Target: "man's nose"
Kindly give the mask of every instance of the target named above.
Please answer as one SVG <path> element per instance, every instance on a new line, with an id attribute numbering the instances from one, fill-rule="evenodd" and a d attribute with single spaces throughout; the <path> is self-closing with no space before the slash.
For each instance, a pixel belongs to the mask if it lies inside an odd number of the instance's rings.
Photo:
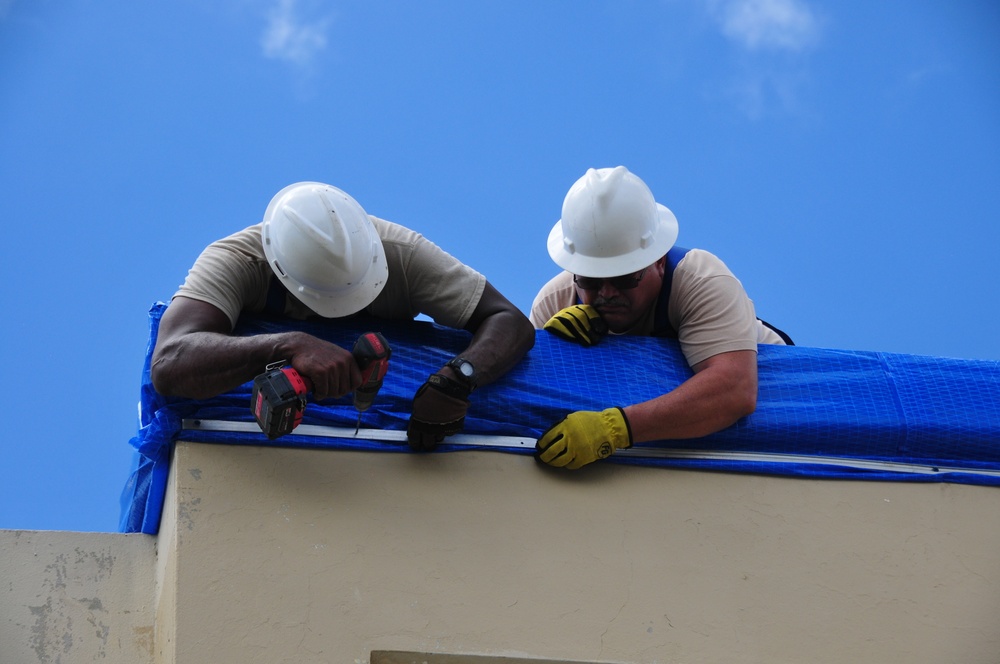
<path id="1" fill-rule="evenodd" d="M 616 296 L 620 294 L 619 290 L 612 285 L 609 280 L 603 280 L 598 292 L 598 296 L 605 299 Z"/>

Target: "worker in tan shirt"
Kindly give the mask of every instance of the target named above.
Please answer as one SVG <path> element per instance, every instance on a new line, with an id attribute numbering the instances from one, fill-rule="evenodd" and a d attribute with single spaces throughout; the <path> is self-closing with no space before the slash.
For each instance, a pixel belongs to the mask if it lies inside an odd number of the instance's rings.
<path id="1" fill-rule="evenodd" d="M 676 338 L 694 375 L 670 392 L 644 402 L 591 411 L 575 411 L 546 431 L 536 444 L 539 459 L 551 465 L 575 469 L 640 442 L 701 437 L 726 428 L 755 410 L 757 395 L 757 344 L 792 344 L 787 335 L 757 318 L 753 305 L 742 286 L 721 260 L 707 251 L 675 247 L 679 226 L 671 210 L 656 202 L 650 190 L 641 179 L 622 167 L 590 170 L 572 186 L 564 200 L 561 218 L 548 235 L 548 254 L 563 271 L 548 282 L 536 296 L 529 316 L 534 326 L 590 347 L 607 333 Z"/>
<path id="2" fill-rule="evenodd" d="M 159 394 L 208 399 L 247 382 L 275 361 L 284 360 L 309 381 L 315 400 L 346 395 L 361 384 L 361 372 L 349 350 L 298 330 L 242 337 L 231 334 L 241 313 L 266 313 L 290 319 L 321 318 L 330 326 L 359 312 L 382 319 L 409 320 L 422 313 L 444 326 L 467 330 L 473 335 L 466 349 L 431 375 L 414 397 L 407 439 L 413 450 L 429 451 L 446 437 L 462 430 L 472 390 L 498 379 L 517 363 L 534 344 L 534 332 L 526 317 L 481 274 L 457 260 L 417 232 L 367 214 L 351 196 L 328 184 L 302 181 L 286 187 L 273 197 L 261 222 L 212 243 L 202 252 L 161 318 L 151 364 L 151 380 Z"/>

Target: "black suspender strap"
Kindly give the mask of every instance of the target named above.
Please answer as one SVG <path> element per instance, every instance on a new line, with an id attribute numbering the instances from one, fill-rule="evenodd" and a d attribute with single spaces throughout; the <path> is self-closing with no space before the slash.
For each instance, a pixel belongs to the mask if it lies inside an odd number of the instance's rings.
<path id="1" fill-rule="evenodd" d="M 679 262 L 688 253 L 689 249 L 675 246 L 667 252 L 661 289 L 657 301 L 652 336 L 676 339 L 678 334 L 669 321 L 668 312 L 669 299 L 672 287 L 672 278 L 674 270 Z"/>
<path id="2" fill-rule="evenodd" d="M 678 334 L 669 321 L 668 313 L 669 299 L 671 294 L 673 273 L 679 262 L 688 253 L 689 249 L 674 246 L 667 254 L 662 285 L 656 306 L 652 336 L 676 339 Z M 766 327 L 772 330 L 783 340 L 786 345 L 792 346 L 794 343 L 788 334 L 758 317 L 759 321 Z"/>

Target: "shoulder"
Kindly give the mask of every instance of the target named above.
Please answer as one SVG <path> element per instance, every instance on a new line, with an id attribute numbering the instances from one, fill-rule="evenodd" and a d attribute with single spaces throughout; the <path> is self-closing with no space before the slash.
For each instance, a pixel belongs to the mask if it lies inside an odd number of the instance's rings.
<path id="1" fill-rule="evenodd" d="M 725 276 L 734 277 L 733 273 L 721 259 L 709 251 L 697 249 L 690 249 L 678 263 L 675 269 L 675 274 L 697 278 L 706 278 L 714 276 Z"/>
<path id="2" fill-rule="evenodd" d="M 261 232 L 262 224 L 258 223 L 226 236 L 211 243 L 208 248 L 218 247 L 234 249 L 252 255 L 263 255 L 263 248 L 261 238 Z"/>
<path id="3" fill-rule="evenodd" d="M 529 318 L 536 329 L 540 329 L 550 318 L 564 308 L 575 304 L 577 297 L 572 274 L 566 271 L 562 271 L 550 280 L 540 289 L 535 298 L 532 305 Z"/>
<path id="4" fill-rule="evenodd" d="M 459 262 L 422 234 L 405 226 L 376 217 L 369 216 L 381 241 L 390 266 L 394 265 L 408 269 L 443 269 Z"/>
<path id="5" fill-rule="evenodd" d="M 674 316 L 684 318 L 687 311 L 706 306 L 717 307 L 724 301 L 735 299 L 748 299 L 741 283 L 722 260 L 710 252 L 700 249 L 691 249 L 678 264 L 673 273 L 670 303 Z"/>
<path id="6" fill-rule="evenodd" d="M 430 316 L 437 323 L 451 327 L 464 327 L 478 304 L 486 284 L 485 276 L 448 253 L 419 233 L 399 224 L 375 217 L 370 217 L 382 242 L 389 270 L 389 278 L 383 291 L 369 309 L 374 315 L 389 318 L 412 317 L 420 313 Z"/>
<path id="7" fill-rule="evenodd" d="M 564 270 L 553 277 L 539 290 L 538 297 L 557 293 L 564 294 L 570 291 L 575 298 L 575 287 L 572 273 Z"/>
<path id="8" fill-rule="evenodd" d="M 742 285 L 721 259 L 707 251 L 694 249 L 688 252 L 675 269 L 668 311 L 670 322 L 676 328 L 683 353 L 691 366 L 721 353 L 738 350 L 756 350 L 758 325 L 753 306 Z"/>
<path id="9" fill-rule="evenodd" d="M 413 247 L 426 240 L 422 234 L 400 224 L 369 215 L 369 217 L 379 237 L 384 245 L 397 245 L 403 247 Z"/>
<path id="10" fill-rule="evenodd" d="M 215 241 L 205 248 L 190 270 L 184 282 L 175 294 L 209 303 L 224 311 L 233 323 L 243 309 L 256 307 L 261 299 L 265 297 L 271 273 L 264 254 L 261 242 L 261 225 L 257 224 Z"/>
<path id="11" fill-rule="evenodd" d="M 261 224 L 256 224 L 217 240 L 208 245 L 200 254 L 197 263 L 210 266 L 214 269 L 226 265 L 230 265 L 237 269 L 253 266 L 255 268 L 260 264 L 266 264 L 266 258 L 264 254 L 261 236 Z"/>

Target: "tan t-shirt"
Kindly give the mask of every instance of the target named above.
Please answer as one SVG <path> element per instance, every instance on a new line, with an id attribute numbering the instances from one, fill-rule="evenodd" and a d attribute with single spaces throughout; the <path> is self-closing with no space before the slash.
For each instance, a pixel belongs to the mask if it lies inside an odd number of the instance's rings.
<path id="1" fill-rule="evenodd" d="M 739 281 L 719 258 L 704 250 L 692 249 L 683 257 L 674 270 L 668 308 L 668 319 L 677 332 L 682 351 L 691 366 L 721 353 L 739 350 L 757 350 L 757 344 L 784 344 L 780 336 L 757 320 L 753 304 Z M 572 274 L 564 271 L 545 284 L 534 300 L 530 315 L 532 323 L 538 330 L 561 309 L 578 303 Z M 655 305 L 625 334 L 647 336 L 652 334 L 655 317 Z"/>
<path id="2" fill-rule="evenodd" d="M 484 276 L 461 262 L 418 233 L 392 222 L 370 217 L 383 244 L 388 268 L 388 279 L 382 291 L 364 311 L 376 317 L 390 319 L 411 319 L 421 313 L 443 326 L 461 328 L 465 326 L 479 302 L 486 284 Z M 210 244 L 198 258 L 174 297 L 183 296 L 213 304 L 227 315 L 234 326 L 241 312 L 259 313 L 265 309 L 273 274 L 264 254 L 261 238 L 261 224 L 257 224 Z M 286 293 L 284 314 L 294 320 L 318 316 L 290 293 Z"/>

